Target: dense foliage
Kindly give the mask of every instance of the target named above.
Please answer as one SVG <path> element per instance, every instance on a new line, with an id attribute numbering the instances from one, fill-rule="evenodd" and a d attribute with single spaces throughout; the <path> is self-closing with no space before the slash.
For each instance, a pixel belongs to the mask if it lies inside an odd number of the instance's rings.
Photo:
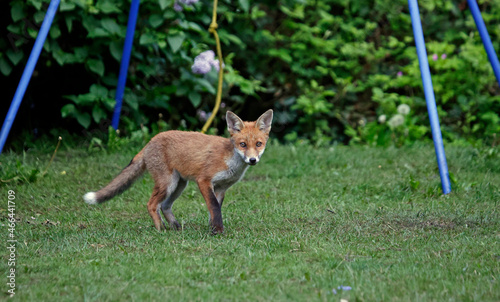
<path id="1" fill-rule="evenodd" d="M 225 67 L 223 110 L 231 109 L 251 119 L 270 107 L 276 109 L 274 135 L 290 142 L 310 141 L 317 145 L 328 144 L 334 141 L 380 145 L 401 145 L 431 137 L 407 1 L 292 0 L 274 1 L 219 1 L 219 32 L 222 43 Z M 129 73 L 121 126 L 123 131 L 132 132 L 144 126 L 156 130 L 159 118 L 170 128 L 199 129 L 213 107 L 216 83 L 216 70 L 202 76 L 190 72 L 194 58 L 203 51 L 215 49 L 213 38 L 207 30 L 212 10 L 212 1 L 203 0 L 191 6 L 183 6 L 181 11 L 174 10 L 174 0 L 142 0 Z M 61 112 L 64 125 L 89 129 L 107 129 L 114 104 L 114 93 L 130 3 L 116 0 L 64 0 L 61 4 L 38 64 L 36 80 L 45 84 L 28 91 L 27 98 L 42 108 L 49 100 L 41 99 L 39 91 L 50 91 L 51 108 Z M 421 15 L 444 138 L 450 141 L 483 142 L 497 144 L 500 130 L 500 92 L 472 18 L 465 1 L 420 0 Z M 8 32 L 0 38 L 0 77 L 8 81 L 12 95 L 46 11 L 49 0 L 15 0 L 2 4 L 2 23 Z M 478 1 L 497 53 L 500 48 L 500 0 Z M 215 125 L 222 131 L 224 122 Z"/>

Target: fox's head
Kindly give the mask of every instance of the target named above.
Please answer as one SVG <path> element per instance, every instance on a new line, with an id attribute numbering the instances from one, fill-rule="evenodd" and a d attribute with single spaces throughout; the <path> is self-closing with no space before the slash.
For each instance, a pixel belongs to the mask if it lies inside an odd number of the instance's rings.
<path id="1" fill-rule="evenodd" d="M 273 110 L 268 110 L 263 114 L 254 122 L 243 122 L 235 113 L 228 111 L 226 114 L 226 119 L 229 133 L 236 152 L 240 155 L 245 162 L 250 165 L 254 165 L 258 163 L 265 149 L 271 127 L 273 116 Z"/>

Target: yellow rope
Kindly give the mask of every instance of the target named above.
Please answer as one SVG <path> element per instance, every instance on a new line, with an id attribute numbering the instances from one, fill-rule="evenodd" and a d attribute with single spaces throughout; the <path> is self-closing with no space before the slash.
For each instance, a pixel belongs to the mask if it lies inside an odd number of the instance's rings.
<path id="1" fill-rule="evenodd" d="M 47 172 L 53 161 L 55 157 L 62 140 L 62 137 L 60 136 L 59 135 L 58 142 L 51 158 L 46 168 L 43 172 L 42 175 L 45 175 Z"/>
<path id="2" fill-rule="evenodd" d="M 216 46 L 217 54 L 219 61 L 218 85 L 215 105 L 211 115 L 206 122 L 201 131 L 201 133 L 206 133 L 213 120 L 219 109 L 221 101 L 222 90 L 223 82 L 223 63 L 222 54 L 219 37 L 216 30 L 218 28 L 217 21 L 217 0 L 214 0 L 213 10 L 212 21 L 209 27 L 209 32 L 213 34 L 216 42 Z"/>

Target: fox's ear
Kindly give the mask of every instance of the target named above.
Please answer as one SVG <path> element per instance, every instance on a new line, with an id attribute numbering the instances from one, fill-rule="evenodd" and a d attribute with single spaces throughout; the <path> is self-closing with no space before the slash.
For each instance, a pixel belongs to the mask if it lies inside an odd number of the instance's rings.
<path id="1" fill-rule="evenodd" d="M 243 122 L 237 115 L 230 111 L 227 111 L 226 116 L 226 120 L 228 128 L 229 133 L 232 133 L 239 132 L 245 127 Z"/>
<path id="2" fill-rule="evenodd" d="M 256 127 L 261 131 L 262 131 L 268 134 L 270 131 L 273 118 L 273 111 L 274 110 L 270 109 L 260 116 L 257 120 L 255 126 Z"/>

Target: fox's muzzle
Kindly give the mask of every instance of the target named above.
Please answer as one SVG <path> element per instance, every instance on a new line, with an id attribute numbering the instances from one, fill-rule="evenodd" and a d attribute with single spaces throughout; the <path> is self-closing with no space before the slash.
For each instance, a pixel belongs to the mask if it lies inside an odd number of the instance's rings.
<path id="1" fill-rule="evenodd" d="M 249 158 L 245 157 L 245 159 L 244 159 L 247 164 L 252 165 L 256 165 L 258 163 L 259 159 L 254 157 Z"/>

